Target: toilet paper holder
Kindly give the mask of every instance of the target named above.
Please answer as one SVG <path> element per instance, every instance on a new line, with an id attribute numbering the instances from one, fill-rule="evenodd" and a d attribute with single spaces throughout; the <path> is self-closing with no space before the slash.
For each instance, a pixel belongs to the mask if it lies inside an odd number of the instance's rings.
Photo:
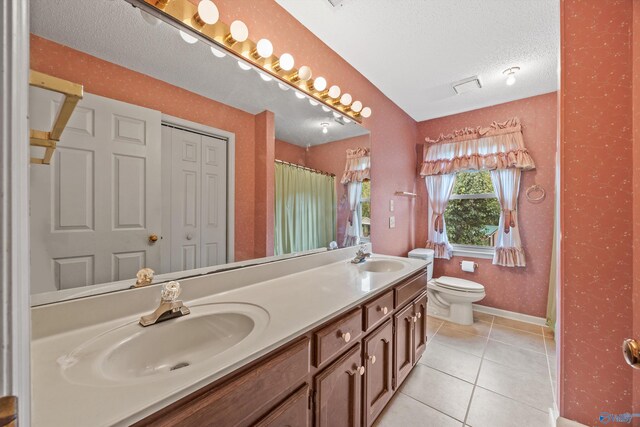
<path id="1" fill-rule="evenodd" d="M 474 261 L 473 266 L 474 264 L 474 269 L 478 269 L 479 267 L 478 263 L 475 263 Z M 464 262 L 460 261 L 460 263 L 459 263 L 462 268 L 462 263 Z"/>

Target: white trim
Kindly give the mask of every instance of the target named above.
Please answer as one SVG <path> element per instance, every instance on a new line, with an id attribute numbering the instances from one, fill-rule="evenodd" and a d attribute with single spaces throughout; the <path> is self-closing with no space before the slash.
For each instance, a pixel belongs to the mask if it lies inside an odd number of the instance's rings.
<path id="1" fill-rule="evenodd" d="M 570 420 L 562 417 L 558 417 L 556 423 L 557 427 L 587 427 L 587 426 L 576 421 Z"/>
<path id="2" fill-rule="evenodd" d="M 473 310 L 479 312 L 519 321 L 532 324 L 539 326 L 546 326 L 546 319 L 544 318 L 528 315 L 524 314 L 496 308 L 485 306 L 477 304 L 473 304 Z"/>
<path id="3" fill-rule="evenodd" d="M 227 263 L 231 263 L 235 261 L 235 133 L 189 121 L 181 118 L 162 113 L 161 122 L 169 125 L 173 125 L 201 132 L 216 137 L 227 138 L 227 237 Z"/>
<path id="4" fill-rule="evenodd" d="M 31 328 L 29 303 L 30 299 L 29 220 L 29 147 L 28 114 L 29 38 L 29 2 L 21 0 L 5 0 L 0 7 L 0 32 L 2 55 L 0 69 L 0 271 L 0 395 L 14 395 L 18 397 L 18 407 L 19 425 L 30 426 L 30 346 Z"/>
<path id="5" fill-rule="evenodd" d="M 495 247 L 465 245 L 451 244 L 453 251 L 452 255 L 455 256 L 471 258 L 493 259 L 495 251 Z"/>
<path id="6" fill-rule="evenodd" d="M 450 200 L 459 200 L 482 199 L 497 199 L 495 193 L 479 193 L 475 194 L 452 194 L 449 199 Z"/>

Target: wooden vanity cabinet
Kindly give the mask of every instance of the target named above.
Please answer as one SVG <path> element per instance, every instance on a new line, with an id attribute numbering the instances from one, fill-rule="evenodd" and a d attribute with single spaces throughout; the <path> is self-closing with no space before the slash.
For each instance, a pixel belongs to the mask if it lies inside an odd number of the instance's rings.
<path id="1" fill-rule="evenodd" d="M 363 340 L 363 357 L 365 369 L 363 391 L 363 423 L 366 427 L 372 425 L 375 420 L 382 411 L 393 395 L 393 321 L 389 318 L 385 323 Z"/>
<path id="2" fill-rule="evenodd" d="M 394 317 L 395 335 L 394 368 L 394 389 L 398 388 L 406 378 L 412 369 L 424 352 L 426 348 L 427 318 L 427 294 L 424 292 L 399 311 Z"/>
<path id="3" fill-rule="evenodd" d="M 311 427 L 310 392 L 310 388 L 308 384 L 304 385 L 255 425 L 255 427 Z"/>

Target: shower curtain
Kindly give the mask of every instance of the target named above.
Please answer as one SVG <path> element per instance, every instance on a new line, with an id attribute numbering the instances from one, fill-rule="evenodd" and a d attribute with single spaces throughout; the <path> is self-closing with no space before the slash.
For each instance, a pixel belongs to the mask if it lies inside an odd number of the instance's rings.
<path id="1" fill-rule="evenodd" d="M 298 167 L 276 162 L 275 167 L 275 216 L 274 239 L 274 254 L 279 255 L 324 247 L 328 247 L 329 243 L 336 239 L 336 225 L 337 219 L 335 177 L 315 172 Z"/>

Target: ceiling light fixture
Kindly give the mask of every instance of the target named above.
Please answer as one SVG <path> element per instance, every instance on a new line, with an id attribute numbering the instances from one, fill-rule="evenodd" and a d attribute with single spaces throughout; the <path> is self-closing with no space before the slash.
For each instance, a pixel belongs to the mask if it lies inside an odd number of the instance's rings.
<path id="1" fill-rule="evenodd" d="M 226 53 L 223 52 L 216 48 L 212 46 L 210 49 L 213 55 L 217 57 L 218 58 L 222 58 L 226 57 Z"/>
<path id="2" fill-rule="evenodd" d="M 289 77 L 293 82 L 304 81 L 308 81 L 312 76 L 312 71 L 310 67 L 306 66 L 302 66 L 299 70 L 294 73 Z"/>
<path id="3" fill-rule="evenodd" d="M 272 56 L 273 52 L 273 46 L 271 42 L 267 39 L 262 39 L 258 41 L 255 49 L 251 53 L 253 57 L 257 59 L 262 58 L 268 58 Z"/>
<path id="4" fill-rule="evenodd" d="M 272 64 L 272 68 L 276 71 L 284 70 L 285 71 L 289 71 L 294 68 L 295 63 L 294 59 L 292 55 L 288 53 L 284 53 L 279 59 Z"/>
<path id="5" fill-rule="evenodd" d="M 271 82 L 273 79 L 272 77 L 263 72 L 258 71 L 258 73 L 263 81 L 267 82 Z"/>
<path id="6" fill-rule="evenodd" d="M 289 90 L 289 86 L 286 85 L 282 83 L 278 83 L 279 88 L 284 91 L 288 91 Z"/>
<path id="7" fill-rule="evenodd" d="M 318 106 L 319 105 L 318 102 L 317 102 L 314 100 L 310 98 L 309 97 L 309 101 L 310 105 L 314 106 Z"/>
<path id="8" fill-rule="evenodd" d="M 296 91 L 295 92 L 295 96 L 300 99 L 305 99 L 305 95 L 300 92 Z"/>
<path id="9" fill-rule="evenodd" d="M 340 97 L 340 102 L 344 107 L 349 106 L 352 102 L 352 97 L 350 94 L 346 93 L 342 95 L 341 99 Z"/>
<path id="10" fill-rule="evenodd" d="M 189 44 L 193 44 L 197 42 L 198 40 L 197 38 L 181 30 L 179 30 L 180 36 L 183 40 L 184 41 Z"/>
<path id="11" fill-rule="evenodd" d="M 357 113 L 358 113 L 362 110 L 363 106 L 361 102 L 359 101 L 355 101 L 351 106 L 351 110 Z"/>
<path id="12" fill-rule="evenodd" d="M 238 66 L 243 70 L 247 71 L 251 69 L 251 66 L 241 61 L 238 61 Z"/>
<path id="13" fill-rule="evenodd" d="M 515 76 L 516 72 L 520 71 L 520 67 L 511 67 L 504 71 L 503 70 L 503 74 L 507 76 L 506 83 L 509 86 L 513 86 L 516 82 L 516 78 Z"/>
<path id="14" fill-rule="evenodd" d="M 319 92 L 321 92 L 325 90 L 327 86 L 327 82 L 325 78 L 323 77 L 318 77 L 313 81 L 312 88 Z"/>
<path id="15" fill-rule="evenodd" d="M 322 132 L 323 134 L 327 134 L 328 132 L 329 123 L 323 122 L 322 124 L 321 122 Z"/>
<path id="16" fill-rule="evenodd" d="M 230 33 L 226 36 L 225 41 L 232 45 L 238 42 L 242 43 L 248 39 L 249 32 L 247 27 L 245 23 L 239 20 L 237 20 L 232 22 L 230 26 Z"/>
<path id="17" fill-rule="evenodd" d="M 201 0 L 198 5 L 197 12 L 194 17 L 194 20 L 202 27 L 207 24 L 212 25 L 218 22 L 219 16 L 219 12 L 217 6 L 210 0 Z"/>
<path id="18" fill-rule="evenodd" d="M 361 112 L 360 115 L 365 118 L 369 118 L 371 116 L 372 112 L 371 108 L 367 107 L 364 107 Z"/>
<path id="19" fill-rule="evenodd" d="M 328 112 L 329 112 L 332 110 L 328 107 L 323 105 L 322 107 L 323 111 Z"/>

